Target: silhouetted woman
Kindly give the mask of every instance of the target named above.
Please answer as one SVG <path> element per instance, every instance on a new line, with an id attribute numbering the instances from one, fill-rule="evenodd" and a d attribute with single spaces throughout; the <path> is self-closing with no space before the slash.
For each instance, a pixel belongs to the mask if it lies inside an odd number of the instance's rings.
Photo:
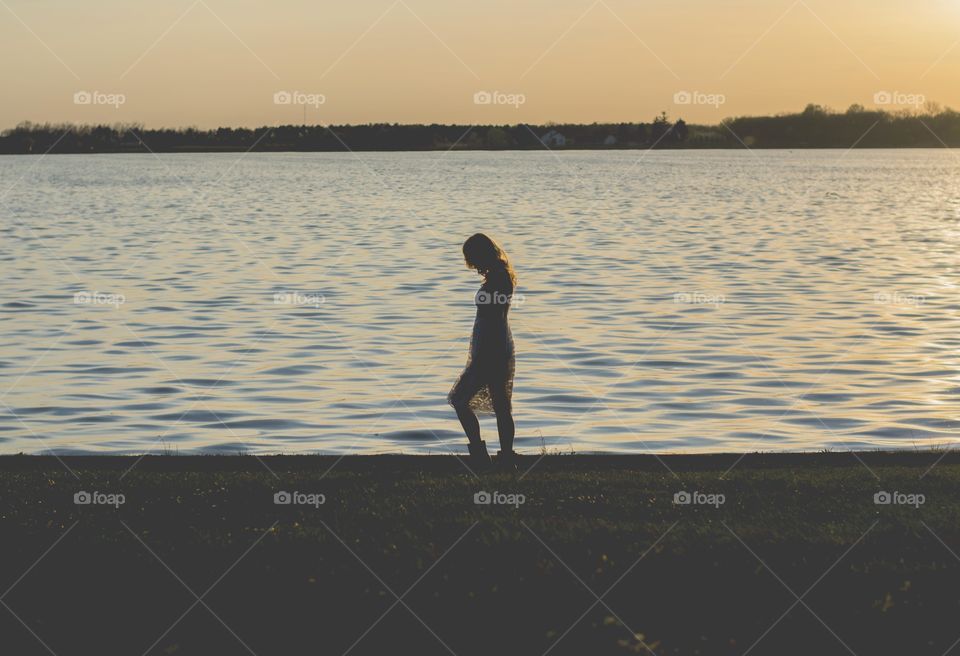
<path id="1" fill-rule="evenodd" d="M 509 464 L 514 462 L 513 444 L 515 431 L 511 402 L 515 365 L 514 344 L 508 321 L 508 314 L 517 278 L 504 250 L 488 236 L 478 233 L 467 239 L 462 248 L 467 267 L 476 270 L 483 278 L 483 282 L 475 297 L 476 313 L 467 365 L 448 396 L 449 403 L 454 407 L 468 439 L 471 460 L 478 465 L 490 464 L 490 459 L 485 442 L 481 440 L 479 424 L 476 413 L 495 413 L 501 450 L 498 455 L 498 462 Z"/>

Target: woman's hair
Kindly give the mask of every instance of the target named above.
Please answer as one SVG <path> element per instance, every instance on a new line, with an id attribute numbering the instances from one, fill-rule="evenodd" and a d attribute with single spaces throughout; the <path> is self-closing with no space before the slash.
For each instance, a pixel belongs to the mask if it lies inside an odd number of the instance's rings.
<path id="1" fill-rule="evenodd" d="M 470 268 L 477 270 L 486 280 L 490 273 L 501 269 L 509 278 L 513 286 L 517 286 L 517 277 L 504 249 L 491 238 L 482 233 L 476 233 L 465 241 L 462 248 L 466 265 Z"/>

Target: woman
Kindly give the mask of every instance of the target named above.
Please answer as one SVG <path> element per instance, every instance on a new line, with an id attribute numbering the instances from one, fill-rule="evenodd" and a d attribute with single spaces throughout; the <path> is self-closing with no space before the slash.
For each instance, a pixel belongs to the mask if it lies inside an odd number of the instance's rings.
<path id="1" fill-rule="evenodd" d="M 500 441 L 499 463 L 511 465 L 516 457 L 513 448 L 515 430 L 511 402 L 515 366 L 514 345 L 508 322 L 508 313 L 517 278 L 504 250 L 488 236 L 478 233 L 467 239 L 462 248 L 467 267 L 476 270 L 483 278 L 483 282 L 475 297 L 476 313 L 467 365 L 448 397 L 448 401 L 455 409 L 469 442 L 468 447 L 471 459 L 478 466 L 488 465 L 490 461 L 485 442 L 481 440 L 479 424 L 476 413 L 495 413 Z"/>

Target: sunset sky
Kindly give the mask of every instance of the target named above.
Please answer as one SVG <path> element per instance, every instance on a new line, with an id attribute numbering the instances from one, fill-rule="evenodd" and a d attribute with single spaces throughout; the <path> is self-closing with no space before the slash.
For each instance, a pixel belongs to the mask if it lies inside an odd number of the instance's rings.
<path id="1" fill-rule="evenodd" d="M 590 122 L 648 120 L 661 110 L 693 122 L 715 122 L 727 116 L 799 110 L 810 101 L 842 109 L 853 103 L 911 109 L 924 99 L 960 109 L 960 0 L 653 0 L 647 3 L 625 0 L 490 0 L 470 3 L 447 0 L 361 0 L 319 3 L 306 0 L 171 0 L 167 2 L 0 0 L 1 129 L 25 122 L 140 122 L 149 126 L 251 126 L 286 123 L 443 122 L 447 123 Z M 483 91 L 500 93 L 484 104 L 473 97 Z"/>

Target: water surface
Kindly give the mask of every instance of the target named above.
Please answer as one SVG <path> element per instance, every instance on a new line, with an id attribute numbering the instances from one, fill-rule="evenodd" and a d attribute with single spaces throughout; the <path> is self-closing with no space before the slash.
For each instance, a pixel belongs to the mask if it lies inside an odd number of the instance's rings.
<path id="1" fill-rule="evenodd" d="M 768 151 L 115 155 L 0 157 L 0 452 L 442 453 L 462 447 L 463 436 L 444 398 L 465 360 L 477 278 L 464 268 L 458 245 L 478 229 L 503 240 L 520 274 L 519 297 L 511 314 L 518 353 L 515 401 L 520 449 L 588 452 L 664 452 L 900 448 L 953 444 L 960 393 L 960 320 L 957 291 L 960 224 L 960 156 L 947 150 L 841 151 Z M 486 437 L 496 442 L 492 421 L 485 422 Z"/>

